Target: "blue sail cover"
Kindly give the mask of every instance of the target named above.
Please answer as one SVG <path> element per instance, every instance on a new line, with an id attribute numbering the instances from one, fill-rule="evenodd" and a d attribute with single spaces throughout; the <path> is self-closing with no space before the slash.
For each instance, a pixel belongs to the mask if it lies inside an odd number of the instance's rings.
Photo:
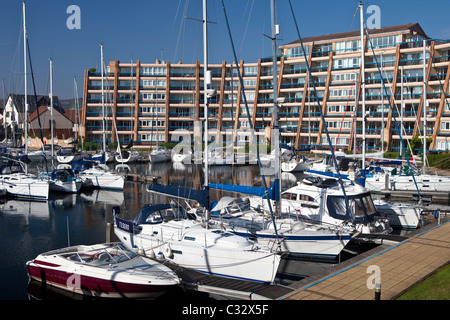
<path id="1" fill-rule="evenodd" d="M 161 194 L 178 198 L 193 200 L 197 201 L 201 206 L 205 208 L 209 208 L 209 190 L 206 188 L 202 190 L 197 190 L 178 187 L 168 186 L 157 184 L 150 184 L 147 191 L 150 191 Z"/>
<path id="2" fill-rule="evenodd" d="M 240 193 L 249 194 L 259 196 L 266 198 L 265 188 L 259 187 L 243 186 L 237 185 L 233 185 L 214 183 L 210 183 L 209 185 L 211 188 Z M 268 194 L 270 199 L 275 201 L 279 201 L 280 197 L 279 192 L 279 181 L 278 179 L 273 182 L 272 186 L 268 188 Z"/>

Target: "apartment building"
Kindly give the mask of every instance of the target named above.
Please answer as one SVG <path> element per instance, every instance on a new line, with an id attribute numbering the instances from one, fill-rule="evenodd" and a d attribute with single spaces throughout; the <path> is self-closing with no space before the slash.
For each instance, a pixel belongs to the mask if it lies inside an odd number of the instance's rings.
<path id="1" fill-rule="evenodd" d="M 278 96 L 277 108 L 281 142 L 290 144 L 298 148 L 310 147 L 318 150 L 329 149 L 324 130 L 326 124 L 333 144 L 342 149 L 361 148 L 363 135 L 362 128 L 362 107 L 365 102 L 365 127 L 366 151 L 380 151 L 383 142 L 385 150 L 396 151 L 400 150 L 400 137 L 397 127 L 402 129 L 404 140 L 424 133 L 424 110 L 427 137 L 433 138 L 429 149 L 443 151 L 450 149 L 450 92 L 449 88 L 450 70 L 450 43 L 429 38 L 417 23 L 408 24 L 368 30 L 369 36 L 364 36 L 365 95 L 363 99 L 361 75 L 361 39 L 359 31 L 303 38 L 304 53 L 298 41 L 279 46 L 280 52 L 277 58 Z M 148 146 L 160 142 L 177 142 L 179 130 L 194 134 L 194 121 L 204 119 L 203 67 L 200 63 L 186 64 L 157 61 L 150 64 L 138 60 L 133 63 L 109 62 L 104 79 L 104 99 L 107 135 L 112 142 L 119 138 L 122 145 L 133 140 L 135 146 Z M 250 140 L 249 123 L 238 75 L 242 76 L 245 96 L 250 117 L 260 142 L 266 142 L 274 123 L 273 80 L 273 64 L 271 57 L 252 62 L 209 64 L 212 77 L 211 87 L 217 94 L 209 99 L 209 129 L 213 132 L 210 136 L 232 137 L 234 142 L 246 142 Z M 100 141 L 103 131 L 101 76 L 98 72 L 85 71 L 82 124 L 87 141 Z M 305 56 L 311 68 L 313 79 L 308 78 Z M 385 92 L 380 71 L 383 75 Z"/>

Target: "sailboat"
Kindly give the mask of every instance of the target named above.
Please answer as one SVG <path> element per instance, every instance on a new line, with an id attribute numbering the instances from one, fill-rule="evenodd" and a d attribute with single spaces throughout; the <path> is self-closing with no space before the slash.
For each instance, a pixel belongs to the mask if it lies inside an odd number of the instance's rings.
<path id="1" fill-rule="evenodd" d="M 26 164 L 20 161 L 9 161 L 8 163 L 0 168 L 0 190 L 7 195 L 20 198 L 45 200 L 48 199 L 49 189 L 49 184 L 47 180 L 41 180 L 36 176 L 28 173 Z M 24 73 L 25 79 L 24 84 L 25 114 L 28 114 L 27 89 L 27 38 L 25 14 L 25 2 L 23 2 L 23 16 L 24 38 Z M 25 119 L 25 155 L 28 151 L 28 146 L 27 142 L 28 138 L 27 127 L 27 122 Z"/>
<path id="2" fill-rule="evenodd" d="M 279 242 L 283 250 L 287 250 L 290 255 L 302 255 L 328 257 L 335 258 L 352 238 L 350 232 L 339 226 L 329 226 L 310 223 L 306 223 L 300 219 L 296 215 L 284 214 L 282 205 L 275 216 L 270 209 L 277 206 L 281 200 L 279 196 L 280 185 L 279 180 L 279 170 L 275 170 L 275 182 L 266 192 L 264 188 L 217 184 L 210 184 L 210 187 L 244 194 L 252 194 L 256 196 L 254 200 L 259 201 L 260 207 L 256 210 L 256 205 L 252 207 L 248 197 L 243 202 L 241 198 L 236 199 L 224 196 L 211 211 L 219 213 L 215 220 L 218 225 L 237 234 L 251 236 L 259 243 L 264 244 Z M 276 41 L 274 4 L 272 0 L 272 38 L 274 50 L 273 54 L 274 86 L 274 119 L 277 119 L 276 78 Z M 276 161 L 280 162 L 277 152 L 279 148 L 279 139 L 275 135 L 274 157 Z M 277 136 L 278 131 L 274 130 Z M 261 180 L 265 180 L 263 175 Z M 261 168 L 260 159 L 258 160 Z"/>
<path id="3" fill-rule="evenodd" d="M 281 255 L 244 237 L 239 236 L 227 231 L 209 226 L 209 216 L 208 159 L 205 163 L 205 188 L 201 190 L 193 190 L 153 184 L 149 186 L 149 190 L 197 201 L 205 210 L 206 223 L 205 224 L 188 215 L 182 207 L 173 203 L 144 205 L 134 220 L 130 221 L 119 218 L 116 211 L 114 215 L 114 230 L 119 239 L 129 247 L 133 247 L 142 254 L 149 256 L 160 256 L 181 266 L 205 273 L 224 277 L 249 280 L 259 282 L 273 282 L 275 278 L 281 259 Z M 204 67 L 204 75 L 205 115 L 207 115 L 208 85 L 209 72 L 207 63 L 206 0 L 203 0 Z M 205 155 L 207 155 L 208 120 L 205 116 Z"/>
<path id="4" fill-rule="evenodd" d="M 74 169 L 78 174 L 82 180 L 88 182 L 89 186 L 102 189 L 108 189 L 123 190 L 125 180 L 123 175 L 111 171 L 105 164 L 107 155 L 106 146 L 105 128 L 103 128 L 103 151 L 100 160 L 96 162 L 96 158 L 86 159 L 82 161 L 76 162 L 72 165 Z M 103 115 L 104 113 L 104 105 L 103 82 L 103 44 L 101 44 L 101 60 L 102 68 L 101 66 L 102 86 L 102 97 Z"/>

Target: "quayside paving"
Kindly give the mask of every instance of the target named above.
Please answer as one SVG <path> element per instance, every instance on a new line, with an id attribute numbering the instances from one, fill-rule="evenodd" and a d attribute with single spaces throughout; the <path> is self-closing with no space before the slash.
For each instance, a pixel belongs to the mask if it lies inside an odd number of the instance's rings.
<path id="1" fill-rule="evenodd" d="M 351 259 L 345 263 L 338 265 L 326 274 L 314 276 L 294 284 L 289 287 L 294 290 L 278 298 L 282 300 L 374 300 L 376 296 L 374 287 L 376 282 L 381 284 L 381 293 L 376 297 L 382 300 L 393 300 L 417 283 L 420 282 L 440 268 L 448 264 L 450 260 L 450 220 L 438 225 L 434 223 L 425 227 L 418 229 L 416 233 L 404 241 L 392 246 L 383 245 L 376 249 L 359 256 L 355 259 Z"/>

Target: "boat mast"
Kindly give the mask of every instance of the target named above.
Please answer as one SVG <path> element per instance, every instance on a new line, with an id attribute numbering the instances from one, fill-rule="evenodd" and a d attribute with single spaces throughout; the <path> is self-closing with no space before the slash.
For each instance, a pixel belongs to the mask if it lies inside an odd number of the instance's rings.
<path id="1" fill-rule="evenodd" d="M 424 38 L 423 43 L 423 118 L 424 116 L 423 124 L 424 128 L 422 129 L 424 130 L 423 137 L 423 174 L 427 173 L 426 172 L 426 135 L 427 131 L 426 124 L 426 107 L 427 100 L 426 96 L 427 92 L 426 71 L 426 41 Z"/>
<path id="2" fill-rule="evenodd" d="M 272 32 L 271 36 L 272 42 L 272 53 L 273 75 L 273 115 L 274 119 L 273 123 L 272 134 L 274 141 L 272 141 L 272 145 L 274 145 L 275 169 L 275 176 L 274 178 L 275 182 L 279 181 L 280 175 L 280 162 L 281 160 L 279 154 L 280 153 L 279 146 L 279 142 L 280 138 L 279 134 L 278 117 L 277 109 L 278 107 L 278 85 L 277 62 L 277 48 L 276 37 L 279 33 L 279 25 L 276 24 L 275 0 L 271 0 L 271 26 Z M 281 196 L 275 205 L 275 214 L 281 213 Z M 278 195 L 281 195 L 281 184 L 278 182 L 276 191 Z"/>
<path id="3" fill-rule="evenodd" d="M 363 173 L 365 176 L 365 160 L 366 146 L 365 135 L 366 127 L 365 120 L 366 116 L 365 95 L 365 67 L 364 63 L 365 63 L 364 55 L 365 51 L 364 44 L 364 13 L 362 1 L 359 2 L 360 14 L 360 19 L 361 37 L 360 42 L 361 40 L 361 73 L 362 95 L 362 133 L 362 152 L 363 156 L 362 167 Z"/>
<path id="4" fill-rule="evenodd" d="M 50 123 L 51 139 L 51 160 L 52 168 L 53 170 L 54 162 L 54 137 L 53 133 L 54 129 L 53 118 L 53 67 L 52 58 L 49 59 L 50 63 L 50 94 L 49 92 L 50 100 L 50 111 L 51 119 Z"/>
<path id="5" fill-rule="evenodd" d="M 205 172 L 204 185 L 209 195 L 209 184 L 208 157 L 209 159 L 208 150 L 208 92 L 208 82 L 210 78 L 208 72 L 208 63 L 207 40 L 207 1 L 203 0 L 203 55 L 204 53 L 203 62 L 203 70 L 204 92 L 204 110 L 205 124 L 204 141 L 205 145 L 204 152 L 205 162 L 204 160 L 205 168 Z M 210 214 L 208 206 L 205 209 L 205 225 L 208 230 L 209 227 L 208 223 Z"/>
<path id="6" fill-rule="evenodd" d="M 25 154 L 29 153 L 28 152 L 28 142 L 27 144 L 28 136 L 28 130 L 27 121 L 28 109 L 27 88 L 27 39 L 26 22 L 25 5 L 25 1 L 23 1 L 23 20 L 24 46 L 24 99 L 25 111 L 24 115 L 25 147 Z M 26 170 L 27 173 L 27 166 L 25 166 Z M 36 103 L 37 105 L 37 100 Z"/>
<path id="7" fill-rule="evenodd" d="M 101 50 L 101 89 L 102 111 L 102 126 L 103 132 L 102 136 L 103 140 L 103 152 L 106 152 L 106 141 L 105 114 L 104 95 L 104 81 L 103 56 L 103 45 L 102 43 L 100 44 Z"/>

